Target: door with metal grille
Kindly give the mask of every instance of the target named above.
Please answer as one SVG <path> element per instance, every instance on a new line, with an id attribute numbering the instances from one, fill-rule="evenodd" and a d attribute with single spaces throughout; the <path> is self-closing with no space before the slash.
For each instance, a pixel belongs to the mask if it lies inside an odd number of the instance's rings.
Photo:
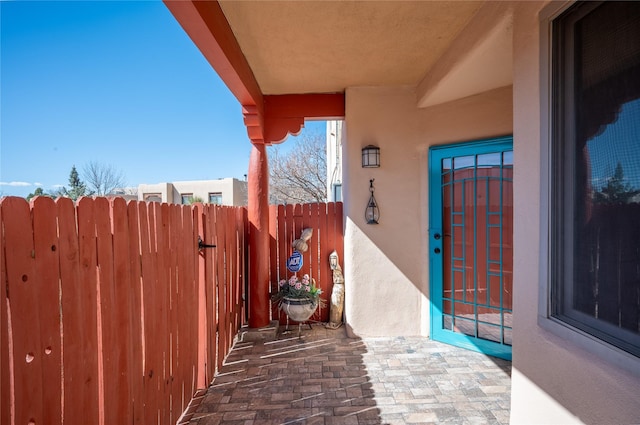
<path id="1" fill-rule="evenodd" d="M 431 334 L 433 339 L 507 359 L 511 359 L 512 327 L 512 300 L 513 166 L 512 137 L 495 139 L 454 145 L 433 147 L 429 152 L 430 262 Z"/>

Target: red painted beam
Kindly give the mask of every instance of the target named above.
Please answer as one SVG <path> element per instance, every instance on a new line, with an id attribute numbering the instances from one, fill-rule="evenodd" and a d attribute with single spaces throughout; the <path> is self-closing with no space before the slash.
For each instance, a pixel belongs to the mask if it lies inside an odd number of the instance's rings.
<path id="1" fill-rule="evenodd" d="M 345 114 L 345 98 L 343 93 L 335 93 L 331 94 L 304 94 L 270 95 L 264 95 L 264 136 L 268 144 L 283 142 L 289 134 L 298 134 L 303 126 L 305 119 L 342 119 Z"/>
<path id="2" fill-rule="evenodd" d="M 342 119 L 345 114 L 345 98 L 343 93 L 319 93 L 317 94 L 297 94 L 275 95 L 264 95 L 265 114 L 269 118 L 284 118 L 299 117 L 325 119 Z"/>
<path id="3" fill-rule="evenodd" d="M 262 93 L 251 69 L 218 2 L 214 1 L 164 0 L 164 3 L 192 40 L 237 99 L 241 105 L 256 105 L 261 114 L 263 105 Z"/>
<path id="4" fill-rule="evenodd" d="M 214 1 L 172 0 L 164 0 L 165 4 L 243 107 L 243 112 L 249 137 L 254 144 L 270 144 L 283 142 L 289 134 L 298 134 L 304 124 L 304 119 L 336 119 L 343 118 L 345 113 L 344 93 L 324 94 L 307 94 L 263 95 L 252 71 L 218 2 Z"/>

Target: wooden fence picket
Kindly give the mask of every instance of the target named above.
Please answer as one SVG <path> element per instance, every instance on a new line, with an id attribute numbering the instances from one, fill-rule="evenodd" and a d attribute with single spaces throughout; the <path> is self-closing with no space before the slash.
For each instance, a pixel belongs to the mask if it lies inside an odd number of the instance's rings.
<path id="1" fill-rule="evenodd" d="M 330 222 L 328 214 L 328 210 L 334 207 L 335 204 L 321 204 L 318 209 L 318 222 L 319 230 L 318 234 L 320 247 L 319 248 L 320 275 L 318 279 L 320 286 L 324 292 L 322 296 L 327 302 L 327 306 L 321 315 L 321 321 L 329 321 L 329 303 L 333 286 L 332 273 L 328 260 L 330 253 L 333 251 L 336 240 L 336 236 Z"/>
<path id="2" fill-rule="evenodd" d="M 205 260 L 204 269 L 205 280 L 203 280 L 205 301 L 205 316 L 206 320 L 205 327 L 205 331 L 206 335 L 205 344 L 206 353 L 205 357 L 206 361 L 205 382 L 208 383 L 213 379 L 216 365 L 217 352 L 216 345 L 216 338 L 217 312 L 215 307 L 216 303 L 215 259 L 218 251 L 214 218 L 215 208 L 211 205 L 205 205 L 202 218 L 203 224 L 203 232 L 202 236 L 204 244 L 216 245 L 216 249 L 203 249 L 201 253 Z"/>
<path id="3" fill-rule="evenodd" d="M 244 321 L 245 312 L 244 303 L 245 278 L 246 274 L 245 272 L 247 264 L 246 257 L 248 251 L 247 248 L 248 238 L 245 231 L 248 227 L 248 222 L 247 209 L 234 209 L 235 213 L 234 230 L 236 237 L 236 248 L 234 253 L 236 257 L 237 267 L 237 272 L 234 276 L 235 281 L 233 285 L 235 289 L 236 293 L 235 303 L 236 309 L 234 313 L 235 323 L 235 334 L 239 331 Z"/>
<path id="4" fill-rule="evenodd" d="M 168 204 L 152 203 L 155 219 L 155 227 L 153 231 L 155 238 L 155 244 L 154 248 L 156 255 L 156 285 L 155 289 L 157 298 L 157 328 L 158 332 L 156 336 L 159 341 L 161 355 L 160 359 L 162 363 L 160 370 L 159 383 L 161 390 L 159 397 L 161 423 L 170 424 L 173 410 L 165 406 L 171 406 L 171 399 L 173 394 L 170 363 L 171 343 L 171 335 L 168 329 L 170 310 L 170 285 L 169 281 L 170 257 L 171 253 L 169 247 L 170 234 L 172 226 Z"/>
<path id="5" fill-rule="evenodd" d="M 278 289 L 278 234 L 278 221 L 272 218 L 278 216 L 279 205 L 269 205 L 269 239 L 270 259 L 269 270 L 270 294 L 275 293 Z M 272 305 L 271 314 L 274 319 L 277 318 L 277 310 Z"/>
<path id="6" fill-rule="evenodd" d="M 86 386 L 84 394 L 86 410 L 73 413 L 78 423 L 104 423 L 104 411 L 101 407 L 103 399 L 103 389 L 99 366 L 99 353 L 97 317 L 98 313 L 97 282 L 96 270 L 97 266 L 95 216 L 95 208 L 93 199 L 84 197 L 79 199 L 76 203 L 76 212 L 78 232 L 79 280 L 77 299 L 81 305 L 78 310 L 82 312 L 78 318 L 81 322 L 80 331 L 81 353 L 79 357 L 67 361 L 66 346 L 64 351 L 65 361 L 65 375 L 68 367 L 72 369 L 76 368 L 84 371 L 83 381 L 74 384 Z M 72 335 L 65 332 L 62 337 L 72 339 Z M 65 314 L 63 309 L 63 319 Z"/>
<path id="7" fill-rule="evenodd" d="M 8 291 L 10 302 L 10 332 L 12 353 L 14 386 L 13 390 L 14 418 L 16 423 L 28 423 L 33 420 L 44 424 L 43 399 L 43 389 L 40 384 L 42 372 L 43 349 L 40 338 L 38 308 L 34 308 L 33 300 L 38 298 L 38 280 L 36 276 L 35 255 L 29 206 L 23 199 L 9 198 L 2 203 L 4 235 L 6 247 L 6 272 L 8 279 Z"/>
<path id="8" fill-rule="evenodd" d="M 196 388 L 206 388 L 206 359 L 206 329 L 207 325 L 206 304 L 205 288 L 206 274 L 206 254 L 204 250 L 198 250 L 196 267 L 197 273 L 196 286 L 197 298 L 194 308 L 197 308 L 198 325 L 197 334 L 197 367 L 195 371 L 195 380 Z M 198 203 L 196 206 L 195 233 L 200 239 L 204 233 L 204 205 Z"/>
<path id="9" fill-rule="evenodd" d="M 8 298 L 7 290 L 0 290 L 0 347 L 7 347 L 0 350 L 0 423 L 5 424 L 9 424 L 14 403 L 14 395 L 11 389 L 11 380 L 10 374 L 11 372 L 9 346 L 9 313 L 7 308 Z M 0 282 L 4 283 L 8 281 L 6 271 L 7 264 L 5 256 L 0 257 Z M 0 237 L 0 253 L 5 253 L 5 241 L 4 237 Z M 0 223 L 4 223 L 3 219 L 4 215 L 2 206 L 0 204 Z"/>
<path id="10" fill-rule="evenodd" d="M 132 284 L 136 281 L 131 279 L 130 246 L 129 240 L 127 207 L 124 198 L 115 198 L 111 201 L 110 210 L 111 229 L 113 236 L 113 260 L 114 266 L 113 299 L 112 320 L 114 352 L 115 357 L 112 363 L 112 370 L 106 369 L 116 384 L 116 398 L 113 405 L 113 410 L 118 411 L 116 419 L 122 422 L 133 423 L 133 406 L 132 399 L 133 377 L 132 352 L 136 339 L 129 324 L 134 320 L 131 303 L 136 298 L 132 296 Z M 121 341 L 131 341 L 122 345 Z M 111 423 L 107 419 L 105 423 Z"/>
<path id="11" fill-rule="evenodd" d="M 216 302 L 215 306 L 216 310 L 216 330 L 218 342 L 217 359 L 216 368 L 221 369 L 227 345 L 225 329 L 225 320 L 226 316 L 225 307 L 225 302 L 226 286 L 225 275 L 226 271 L 225 266 L 225 256 L 218 253 L 216 260 Z M 215 217 L 217 240 L 217 246 L 222 247 L 222 252 L 224 252 L 226 241 L 224 231 L 224 209 L 217 208 Z"/>
<path id="12" fill-rule="evenodd" d="M 129 353 L 130 361 L 131 402 L 133 415 L 133 425 L 145 424 L 144 407 L 144 350 L 142 300 L 141 267 L 141 258 L 139 233 L 139 215 L 138 202 L 130 201 L 127 205 L 127 226 L 129 242 L 129 273 L 130 279 L 126 287 L 130 301 L 129 307 L 131 320 L 129 327 L 132 339 L 130 341 L 131 348 Z"/>
<path id="13" fill-rule="evenodd" d="M 74 404 L 64 403 L 63 417 L 68 418 L 74 417 L 74 408 L 84 413 L 91 405 L 90 401 L 91 393 L 85 382 L 85 378 L 91 378 L 91 371 L 82 367 L 74 367 L 72 359 L 84 359 L 85 349 L 83 326 L 85 326 L 83 311 L 83 301 L 81 297 L 80 261 L 76 220 L 76 212 L 73 202 L 67 198 L 61 198 L 56 201 L 59 239 L 60 270 L 61 306 L 63 321 L 63 351 L 64 377 L 63 392 L 66 400 L 74 400 Z"/>
<path id="14" fill-rule="evenodd" d="M 96 246 L 97 276 L 97 289 L 98 305 L 97 309 L 99 364 L 100 385 L 102 389 L 102 395 L 101 406 L 109 406 L 109 410 L 102 407 L 105 423 L 113 423 L 121 417 L 124 407 L 119 405 L 118 401 L 119 381 L 118 376 L 113 374 L 118 373 L 117 366 L 118 349 L 122 345 L 118 343 L 115 325 L 116 320 L 115 313 L 115 297 L 113 261 L 113 250 L 111 234 L 110 211 L 107 198 L 96 198 L 94 202 Z"/>
<path id="15" fill-rule="evenodd" d="M 184 310 L 185 315 L 188 319 L 187 338 L 185 346 L 186 350 L 183 354 L 185 354 L 186 366 L 184 370 L 183 381 L 185 385 L 183 389 L 182 406 L 183 411 L 186 407 L 196 390 L 195 383 L 195 371 L 197 367 L 197 347 L 198 328 L 197 321 L 198 306 L 196 281 L 197 275 L 197 263 L 196 259 L 197 243 L 197 235 L 194 226 L 195 215 L 191 207 L 183 206 L 183 221 L 184 225 L 182 234 L 185 257 L 185 302 L 184 306 L 189 306 Z"/>
<path id="16" fill-rule="evenodd" d="M 178 345 L 181 327 L 180 324 L 180 303 L 178 299 L 178 295 L 180 290 L 179 273 L 182 272 L 179 265 L 180 255 L 170 255 L 169 262 L 169 296 L 170 300 L 169 313 L 169 331 L 172 341 L 169 355 L 171 375 L 173 378 L 171 384 L 172 389 L 171 410 L 176 411 L 180 409 L 182 402 L 181 397 L 182 385 L 180 369 L 181 365 L 179 355 Z M 179 205 L 169 205 L 169 214 L 171 226 L 171 230 L 168 242 L 169 249 L 171 253 L 176 253 L 180 252 L 181 247 L 179 238 L 182 225 L 181 208 Z"/>
<path id="17" fill-rule="evenodd" d="M 59 300 L 59 257 L 56 212 L 54 200 L 46 197 L 38 197 L 32 201 L 35 265 L 38 297 L 51 300 Z M 47 390 L 47 394 L 43 401 L 43 414 L 49 424 L 61 423 L 62 389 L 62 336 L 60 330 L 61 320 L 60 307 L 58 302 L 39 303 L 40 332 L 43 381 L 51 383 L 51 389 Z"/>
<path id="18" fill-rule="evenodd" d="M 161 345 L 158 340 L 156 278 L 155 252 L 151 251 L 155 248 L 152 244 L 150 228 L 155 228 L 155 219 L 153 215 L 153 206 L 149 205 L 149 210 L 146 203 L 138 203 L 139 212 L 142 280 L 142 319 L 144 340 L 143 344 L 144 356 L 144 414 L 146 420 L 155 422 L 159 420 L 159 403 L 158 399 L 161 391 L 161 387 L 159 382 L 161 361 Z"/>

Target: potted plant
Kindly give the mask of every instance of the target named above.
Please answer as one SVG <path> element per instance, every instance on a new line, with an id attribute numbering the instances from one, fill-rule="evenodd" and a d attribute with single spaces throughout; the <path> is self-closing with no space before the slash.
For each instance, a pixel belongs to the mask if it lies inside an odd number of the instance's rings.
<path id="1" fill-rule="evenodd" d="M 278 291 L 272 295 L 272 301 L 277 303 L 279 309 L 285 312 L 290 319 L 299 322 L 303 322 L 309 319 L 317 309 L 318 305 L 323 305 L 324 301 L 320 297 L 323 291 L 316 286 L 314 279 L 310 278 L 306 273 L 301 279 L 296 275 L 291 276 L 288 280 L 283 279 L 278 282 Z"/>

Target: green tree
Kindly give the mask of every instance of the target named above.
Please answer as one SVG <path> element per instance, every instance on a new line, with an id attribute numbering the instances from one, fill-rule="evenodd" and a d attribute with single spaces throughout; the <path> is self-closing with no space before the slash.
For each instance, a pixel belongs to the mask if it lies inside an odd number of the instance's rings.
<path id="1" fill-rule="evenodd" d="M 87 189 L 85 183 L 81 180 L 76 168 L 73 164 L 70 174 L 69 179 L 69 188 L 64 187 L 57 192 L 58 196 L 68 197 L 75 200 L 82 196 L 88 196 L 93 195 L 93 192 Z"/>
<path id="2" fill-rule="evenodd" d="M 595 193 L 595 200 L 597 203 L 618 204 L 624 204 L 629 202 L 631 198 L 640 193 L 640 190 L 634 190 L 632 185 L 625 181 L 623 168 L 620 162 L 617 162 L 613 176 L 609 177 L 605 186 L 602 187 L 600 191 Z"/>
<path id="3" fill-rule="evenodd" d="M 33 198 L 37 196 L 46 196 L 50 197 L 52 196 L 48 194 L 44 192 L 44 191 L 41 187 L 37 187 L 34 191 L 34 192 L 29 194 L 26 198 L 27 201 L 29 201 Z"/>
<path id="4" fill-rule="evenodd" d="M 199 196 L 190 196 L 188 199 L 188 205 L 191 205 L 197 203 L 204 203 L 204 200 Z"/>

